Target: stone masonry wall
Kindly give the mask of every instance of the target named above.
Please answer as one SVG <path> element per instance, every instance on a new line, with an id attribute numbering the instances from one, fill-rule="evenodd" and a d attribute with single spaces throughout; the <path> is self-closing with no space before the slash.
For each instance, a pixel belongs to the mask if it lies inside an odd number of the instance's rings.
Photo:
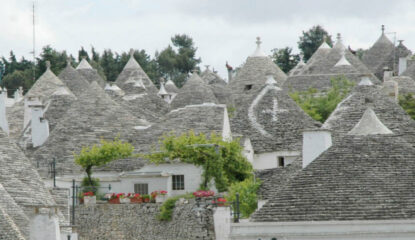
<path id="1" fill-rule="evenodd" d="M 202 211 L 198 211 L 195 202 L 189 203 L 176 203 L 176 207 L 171 221 L 160 221 L 156 218 L 159 212 L 161 204 L 157 203 L 133 204 L 100 204 L 89 206 L 80 205 L 76 207 L 76 220 L 77 230 L 80 240 L 87 240 L 98 239 L 102 240 L 111 239 L 123 240 L 130 239 L 138 239 L 142 240 L 153 239 L 167 240 L 180 239 L 192 239 L 208 240 L 215 239 L 213 216 L 213 210 L 209 208 L 202 208 Z"/>

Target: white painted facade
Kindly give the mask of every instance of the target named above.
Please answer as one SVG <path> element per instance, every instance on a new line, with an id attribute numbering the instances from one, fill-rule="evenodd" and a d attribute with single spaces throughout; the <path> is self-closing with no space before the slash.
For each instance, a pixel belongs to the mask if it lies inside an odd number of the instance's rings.
<path id="1" fill-rule="evenodd" d="M 134 184 L 148 184 L 148 193 L 155 191 L 167 190 L 169 196 L 173 196 L 187 193 L 191 193 L 199 189 L 202 179 L 202 168 L 191 164 L 181 163 L 173 163 L 171 164 L 161 164 L 157 165 L 151 164 L 145 166 L 139 170 L 121 173 L 113 172 L 94 172 L 92 177 L 100 179 L 101 189 L 100 188 L 101 193 L 130 193 L 134 192 Z M 79 186 L 84 175 L 70 176 L 69 175 L 62 177 L 57 177 L 56 182 L 59 187 L 71 188 L 72 184 L 72 179 L 76 179 L 76 184 Z M 172 175 L 184 175 L 184 190 L 172 190 Z M 52 183 L 49 178 L 46 183 L 50 187 Z M 111 190 L 105 188 L 111 183 Z"/>
<path id="2" fill-rule="evenodd" d="M 279 151 L 264 153 L 255 153 L 253 147 L 249 138 L 245 138 L 243 141 L 243 154 L 252 165 L 255 170 L 261 170 L 280 167 L 283 167 L 290 164 L 302 154 L 298 151 Z M 279 162 L 279 158 L 283 158 L 284 166 L 280 166 Z"/>
<path id="3" fill-rule="evenodd" d="M 318 156 L 332 146 L 332 141 L 331 134 L 330 130 L 322 129 L 319 129 L 315 130 L 303 131 L 303 148 L 302 153 L 303 159 L 302 163 L 303 167 L 304 168 L 317 158 Z"/>
<path id="4" fill-rule="evenodd" d="M 400 59 L 399 57 L 398 70 L 398 75 L 400 76 L 407 68 L 407 58 L 405 57 L 401 57 Z"/>
<path id="5" fill-rule="evenodd" d="M 51 209 L 39 209 L 39 213 L 35 214 L 30 221 L 30 240 L 57 240 L 61 239 L 61 236 L 58 217 L 50 212 L 55 210 Z"/>
<path id="6" fill-rule="evenodd" d="M 7 91 L 0 88 L 0 127 L 2 130 L 8 134 L 9 134 L 9 130 L 7 118 L 6 113 L 6 107 L 7 95 Z"/>
<path id="7" fill-rule="evenodd" d="M 271 168 L 283 167 L 290 164 L 302 154 L 298 151 L 277 151 L 275 152 L 274 152 L 254 154 L 253 164 L 253 168 L 256 170 L 270 169 Z M 284 166 L 280 166 L 279 163 L 279 158 L 283 158 L 284 160 Z"/>
<path id="8" fill-rule="evenodd" d="M 404 240 L 415 239 L 415 220 L 379 220 L 377 221 L 321 221 L 299 222 L 251 222 L 231 223 L 231 235 L 230 239 L 245 240 L 269 240 L 273 239 L 280 240 L 365 240 Z"/>
<path id="9" fill-rule="evenodd" d="M 41 105 L 30 105 L 31 113 L 31 132 L 33 147 L 37 147 L 43 145 L 44 142 L 48 139 L 49 135 L 49 124 L 47 120 L 43 118 L 44 113 L 43 106 Z"/>
<path id="10" fill-rule="evenodd" d="M 214 221 L 214 225 L 215 235 L 216 239 L 221 240 L 225 239 L 229 239 L 230 235 L 231 224 L 232 220 L 230 207 L 218 207 L 214 209 L 213 219 Z"/>

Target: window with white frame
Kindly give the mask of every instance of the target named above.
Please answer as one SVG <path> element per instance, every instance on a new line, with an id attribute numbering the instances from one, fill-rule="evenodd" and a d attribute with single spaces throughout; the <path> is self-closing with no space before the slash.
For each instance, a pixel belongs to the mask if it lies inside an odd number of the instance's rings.
<path id="1" fill-rule="evenodd" d="M 183 190 L 185 189 L 184 180 L 184 175 L 173 175 L 172 178 L 172 190 Z"/>

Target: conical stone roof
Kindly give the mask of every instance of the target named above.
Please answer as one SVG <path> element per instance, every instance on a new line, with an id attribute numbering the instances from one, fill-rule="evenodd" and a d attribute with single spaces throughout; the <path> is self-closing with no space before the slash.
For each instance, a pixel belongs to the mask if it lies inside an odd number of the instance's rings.
<path id="1" fill-rule="evenodd" d="M 71 66 L 71 65 L 69 61 L 68 63 L 64 70 L 60 73 L 58 77 L 62 80 L 71 91 L 71 92 L 77 96 L 78 96 L 88 87 L 89 83 L 82 75 Z"/>
<path id="2" fill-rule="evenodd" d="M 304 71 L 309 72 L 314 72 L 314 66 L 318 67 L 324 60 L 330 52 L 332 48 L 324 41 L 320 46 L 313 54 L 307 62 L 305 66 L 303 66 L 302 71 L 301 71 L 297 74 L 292 74 L 295 75 L 299 75 L 303 74 Z"/>
<path id="3" fill-rule="evenodd" d="M 106 82 L 98 73 L 96 69 L 92 68 L 92 67 L 87 61 L 85 58 L 83 58 L 80 63 L 77 67 L 76 70 L 90 83 L 94 82 L 95 81 L 102 87 L 100 88 L 104 88 L 106 84 Z"/>
<path id="4" fill-rule="evenodd" d="M 57 162 L 57 170 L 59 174 L 66 173 L 80 173 L 80 168 L 74 164 L 74 160 L 73 153 L 79 153 L 82 147 L 99 143 L 101 138 L 112 140 L 117 137 L 125 141 L 132 141 L 136 132 L 136 127 L 142 127 L 147 125 L 148 123 L 135 117 L 129 112 L 121 106 L 113 101 L 95 81 L 90 86 L 71 106 L 51 133 L 46 143 L 37 150 L 31 157 L 33 161 L 38 160 L 42 173 L 47 172 L 47 164 L 51 159 L 56 158 Z M 116 161 L 105 167 L 112 167 L 113 170 L 128 169 L 128 167 L 139 167 L 141 163 L 134 163 L 134 161 Z"/>
<path id="5" fill-rule="evenodd" d="M 17 145 L 11 140 L 7 136 L 4 132 L 0 131 L 0 165 L 2 166 L 0 169 L 0 183 L 13 198 L 16 203 L 21 206 L 50 206 L 55 204 L 53 199 L 43 182 L 38 173 L 33 167 L 33 163 L 29 161 Z"/>
<path id="6" fill-rule="evenodd" d="M 322 126 L 324 128 L 333 130 L 334 140 L 339 140 L 341 136 L 347 135 L 360 120 L 368 108 L 370 108 L 375 112 L 378 119 L 389 129 L 396 134 L 401 134 L 406 141 L 410 143 L 415 143 L 414 139 L 415 133 L 415 123 L 407 113 L 395 102 L 387 97 L 382 91 L 382 87 L 374 85 L 370 86 L 366 85 L 357 85 L 347 98 L 338 104 L 336 108 Z"/>
<path id="7" fill-rule="evenodd" d="M 282 188 L 258 211 L 251 216 L 251 221 L 260 222 L 325 221 L 382 220 L 411 220 L 415 218 L 415 207 L 413 186 L 415 166 L 415 152 L 413 147 L 397 135 L 372 135 L 362 136 L 348 135 L 328 149 L 301 171 Z"/>
<path id="8" fill-rule="evenodd" d="M 246 95 L 250 92 L 255 92 L 262 88 L 265 84 L 266 76 L 269 75 L 273 75 L 274 79 L 277 81 L 277 85 L 280 86 L 284 83 L 287 77 L 285 73 L 272 61 L 272 59 L 264 54 L 258 54 L 261 41 L 257 38 L 257 49 L 254 54 L 248 57 L 242 67 L 237 71 L 236 75 L 229 83 L 229 89 L 231 89 L 233 98 L 237 98 L 241 95 Z"/>
<path id="9" fill-rule="evenodd" d="M 389 40 L 382 30 L 382 34 L 374 44 L 369 50 L 365 52 L 362 58 L 363 63 L 373 72 L 374 72 L 377 77 L 381 79 L 383 78 L 383 68 L 388 66 L 389 70 L 393 68 L 394 48 L 395 48 L 394 44 Z"/>
<path id="10" fill-rule="evenodd" d="M 206 103 L 216 103 L 218 102 L 213 92 L 209 86 L 199 77 L 197 73 L 194 72 L 184 85 L 180 90 L 178 94 L 171 103 L 171 109 L 175 109 L 184 107 L 188 105 L 194 105 Z"/>
<path id="11" fill-rule="evenodd" d="M 66 86 L 50 69 L 50 63 L 47 63 L 48 65 L 47 69 L 37 80 L 26 94 L 25 97 L 29 96 L 30 97 L 38 97 L 44 101 L 48 99 L 55 91 L 62 87 L 66 87 Z"/>
<path id="12" fill-rule="evenodd" d="M 309 128 L 314 128 L 321 125 L 312 119 L 279 87 L 268 80 L 268 84 L 254 94 L 250 99 L 242 100 L 237 100 L 238 104 L 242 105 L 240 109 L 231 120 L 231 127 L 232 133 L 242 135 L 249 138 L 254 149 L 255 153 L 260 153 L 280 151 L 300 151 L 302 147 L 302 130 Z"/>
<path id="13" fill-rule="evenodd" d="M 180 91 L 179 90 L 172 80 L 170 79 L 166 82 L 165 87 L 165 88 L 168 93 L 172 93 L 176 94 Z"/>
<path id="14" fill-rule="evenodd" d="M 346 77 L 349 80 L 356 83 L 360 82 L 362 77 L 369 77 L 374 84 L 380 84 L 380 82 L 361 61 L 346 48 L 342 42 L 340 36 L 338 36 L 338 40 L 330 52 L 318 61 L 316 61 L 311 65 L 305 67 L 301 74 L 290 76 L 284 84 L 284 88 L 290 91 L 305 91 L 311 88 L 315 88 L 319 90 L 328 90 L 331 86 L 331 79 L 342 76 Z M 344 58 L 341 62 L 343 55 L 344 53 Z"/>
<path id="15" fill-rule="evenodd" d="M 141 88 L 145 88 L 149 93 L 157 94 L 158 90 L 142 68 L 135 59 L 131 51 L 130 54 L 130 58 L 122 71 L 117 78 L 115 82 L 118 86 L 128 94 L 135 94 L 137 93 L 136 89 L 137 87 Z"/>
<path id="16" fill-rule="evenodd" d="M 231 101 L 231 92 L 230 92 L 226 82 L 219 76 L 215 73 L 210 70 L 211 69 L 206 69 L 202 74 L 201 78 L 205 81 L 212 90 L 219 103 L 224 104 L 226 104 Z"/>

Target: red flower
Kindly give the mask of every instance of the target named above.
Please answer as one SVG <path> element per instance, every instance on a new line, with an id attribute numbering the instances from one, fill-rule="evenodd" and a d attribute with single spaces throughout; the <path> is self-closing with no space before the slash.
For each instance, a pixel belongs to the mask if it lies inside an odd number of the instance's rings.
<path id="1" fill-rule="evenodd" d="M 83 196 L 94 196 L 94 193 L 92 192 L 85 192 L 84 191 Z"/>
<path id="2" fill-rule="evenodd" d="M 163 190 L 159 192 L 161 193 L 160 194 L 164 195 L 167 194 L 167 191 Z"/>

